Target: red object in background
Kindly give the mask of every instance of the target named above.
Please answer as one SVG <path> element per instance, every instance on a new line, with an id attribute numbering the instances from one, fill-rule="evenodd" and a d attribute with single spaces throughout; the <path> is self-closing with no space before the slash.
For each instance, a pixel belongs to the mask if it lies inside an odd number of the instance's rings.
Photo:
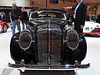
<path id="1" fill-rule="evenodd" d="M 92 35 L 99 36 L 100 36 L 100 28 L 96 28 L 90 32 L 84 32 L 82 33 Z"/>
<path id="2" fill-rule="evenodd" d="M 66 12 L 68 12 L 68 8 L 67 7 L 63 7 L 62 10 Z"/>
<path id="3" fill-rule="evenodd" d="M 6 22 L 1 22 L 0 20 L 0 32 L 7 32 L 7 30 L 9 27 L 8 23 Z"/>

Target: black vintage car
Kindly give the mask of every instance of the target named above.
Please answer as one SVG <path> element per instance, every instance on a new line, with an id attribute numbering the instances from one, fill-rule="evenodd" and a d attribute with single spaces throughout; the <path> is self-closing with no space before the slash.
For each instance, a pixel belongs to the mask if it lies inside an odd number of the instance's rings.
<path id="1" fill-rule="evenodd" d="M 68 20 L 66 20 L 67 18 L 65 14 L 62 10 L 54 9 L 40 9 L 36 10 L 31 10 L 30 12 L 30 16 L 28 24 L 26 29 L 19 33 L 14 34 L 11 40 L 10 47 L 11 58 L 15 61 L 16 64 L 9 64 L 10 67 L 21 67 L 23 66 L 27 68 L 27 67 L 29 68 L 42 66 L 43 67 L 57 67 L 62 68 L 61 67 L 65 68 L 66 64 L 70 64 L 69 68 L 70 67 L 89 67 L 89 64 L 85 65 L 81 65 L 81 61 L 85 58 L 87 49 L 87 46 L 86 41 L 83 35 L 81 34 L 79 34 L 73 29 L 68 26 Z"/>

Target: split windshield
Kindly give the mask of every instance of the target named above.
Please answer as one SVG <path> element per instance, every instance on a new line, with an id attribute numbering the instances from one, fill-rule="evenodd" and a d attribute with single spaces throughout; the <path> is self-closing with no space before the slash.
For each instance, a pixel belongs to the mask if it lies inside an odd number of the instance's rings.
<path id="1" fill-rule="evenodd" d="M 34 12 L 31 14 L 31 18 L 39 18 L 46 17 L 59 18 L 64 18 L 64 14 L 60 12 L 50 12 L 44 11 L 40 11 L 38 12 Z"/>

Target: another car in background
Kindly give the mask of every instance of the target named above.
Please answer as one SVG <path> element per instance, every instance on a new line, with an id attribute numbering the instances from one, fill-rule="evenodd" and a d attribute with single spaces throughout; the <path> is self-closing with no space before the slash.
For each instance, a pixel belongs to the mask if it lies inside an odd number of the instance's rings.
<path id="1" fill-rule="evenodd" d="M 100 36 L 100 24 L 92 21 L 90 22 L 91 21 L 87 21 L 86 20 L 85 25 L 83 29 L 83 33 L 86 35 L 91 35 Z"/>
<path id="2" fill-rule="evenodd" d="M 0 20 L 0 34 L 2 31 L 3 33 L 8 31 L 6 30 L 10 27 L 9 26 L 7 22 L 1 22 Z"/>

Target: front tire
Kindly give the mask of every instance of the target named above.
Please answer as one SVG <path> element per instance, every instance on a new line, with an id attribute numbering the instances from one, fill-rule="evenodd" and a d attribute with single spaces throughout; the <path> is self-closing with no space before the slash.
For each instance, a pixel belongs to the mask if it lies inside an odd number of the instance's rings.
<path id="1" fill-rule="evenodd" d="M 7 25 L 5 23 L 3 26 L 3 33 L 7 32 Z"/>

